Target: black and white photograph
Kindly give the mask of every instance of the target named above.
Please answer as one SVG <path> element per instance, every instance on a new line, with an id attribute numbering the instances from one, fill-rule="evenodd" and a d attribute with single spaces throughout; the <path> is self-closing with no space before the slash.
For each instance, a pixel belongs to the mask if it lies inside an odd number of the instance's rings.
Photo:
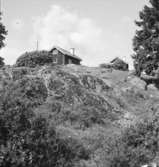
<path id="1" fill-rule="evenodd" d="M 159 0 L 0 0 L 0 167 L 159 167 Z"/>

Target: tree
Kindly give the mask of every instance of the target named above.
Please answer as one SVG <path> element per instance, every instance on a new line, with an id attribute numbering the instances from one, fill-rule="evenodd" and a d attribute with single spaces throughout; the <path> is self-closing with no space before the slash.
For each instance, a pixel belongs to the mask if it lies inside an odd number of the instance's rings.
<path id="1" fill-rule="evenodd" d="M 137 21 L 135 21 L 135 22 L 139 29 L 137 30 L 134 38 L 133 39 L 133 49 L 135 53 L 134 53 L 132 57 L 134 60 L 134 65 L 136 72 L 137 75 L 140 75 L 142 71 L 144 71 L 149 75 L 153 75 L 153 70 L 155 70 L 158 68 L 159 64 L 159 0 L 150 0 L 150 5 L 145 5 L 142 11 L 139 12 L 139 17 L 141 18 Z"/>
<path id="2" fill-rule="evenodd" d="M 2 21 L 2 16 L 1 18 L 2 14 L 1 12 L 0 15 L 0 49 L 5 46 L 4 39 L 5 41 L 5 37 L 7 34 L 7 32 L 5 27 L 1 21 Z"/>
<path id="3" fill-rule="evenodd" d="M 7 34 L 7 32 L 5 27 L 1 21 L 2 21 L 2 16 L 1 18 L 2 14 L 1 12 L 0 15 L 0 49 L 5 46 L 4 39 L 5 41 L 5 37 Z M 4 64 L 3 60 L 4 62 L 4 60 L 1 56 L 0 58 L 0 66 L 3 66 Z"/>
<path id="4" fill-rule="evenodd" d="M 0 67 L 4 66 L 5 62 L 4 64 L 4 58 L 0 57 Z"/>

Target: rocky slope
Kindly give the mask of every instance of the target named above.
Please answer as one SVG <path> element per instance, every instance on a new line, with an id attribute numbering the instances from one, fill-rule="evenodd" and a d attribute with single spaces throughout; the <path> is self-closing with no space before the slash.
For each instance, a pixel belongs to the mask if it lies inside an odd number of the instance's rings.
<path id="1" fill-rule="evenodd" d="M 159 91 L 151 85 L 147 91 L 144 90 L 145 82 L 127 72 L 113 70 L 113 71 L 101 68 L 86 67 L 84 66 L 69 65 L 67 66 L 47 66 L 32 68 L 25 68 L 7 67 L 0 70 L 0 89 L 2 89 L 6 82 L 11 81 L 17 82 L 20 88 L 20 91 L 23 92 L 24 96 L 28 96 L 37 106 L 35 104 L 35 112 L 42 115 L 47 118 L 51 125 L 55 126 L 58 133 L 61 138 L 72 139 L 83 144 L 90 152 L 90 160 L 81 160 L 81 162 L 87 166 L 100 166 L 100 167 L 104 166 L 103 161 L 103 142 L 112 135 L 120 132 L 124 128 L 147 117 L 150 117 L 155 114 L 158 114 L 159 108 L 158 110 Z"/>

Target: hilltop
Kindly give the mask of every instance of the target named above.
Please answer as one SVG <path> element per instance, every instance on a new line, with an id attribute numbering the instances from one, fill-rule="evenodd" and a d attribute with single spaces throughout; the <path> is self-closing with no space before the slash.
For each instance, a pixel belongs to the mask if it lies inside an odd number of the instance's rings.
<path id="1" fill-rule="evenodd" d="M 103 166 L 104 159 L 103 154 L 103 143 L 110 137 L 121 132 L 125 128 L 147 118 L 150 118 L 159 113 L 158 105 L 159 95 L 159 91 L 152 86 L 145 92 L 145 82 L 136 77 L 129 72 L 125 71 L 112 70 L 98 67 L 90 67 L 74 65 L 68 65 L 66 66 L 45 66 L 33 68 L 23 67 L 4 67 L 0 72 L 0 90 L 2 91 L 8 82 L 14 81 L 18 86 L 18 90 L 27 96 L 35 104 L 34 111 L 36 114 L 41 115 L 46 118 L 51 125 L 56 127 L 56 131 L 61 139 L 70 140 L 74 140 L 79 143 L 81 143 L 86 150 L 89 150 L 89 159 L 81 159 L 81 163 L 92 167 Z"/>

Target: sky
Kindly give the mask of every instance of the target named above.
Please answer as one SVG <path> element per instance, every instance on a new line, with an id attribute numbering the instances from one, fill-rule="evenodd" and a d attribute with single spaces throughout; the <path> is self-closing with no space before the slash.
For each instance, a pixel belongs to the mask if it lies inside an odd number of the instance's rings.
<path id="1" fill-rule="evenodd" d="M 89 66 L 97 66 L 102 63 L 107 63 L 115 57 L 119 57 L 121 58 L 130 64 L 130 68 L 132 68 L 132 61 L 131 56 L 133 52 L 132 45 L 132 39 L 137 28 L 134 23 L 134 20 L 138 19 L 138 14 L 140 10 L 142 10 L 144 5 L 148 3 L 148 0 L 1 0 L 1 6 L 3 15 L 2 20 L 8 30 L 8 34 L 5 41 L 6 45 L 3 49 L 0 50 L 0 56 L 4 57 L 6 64 L 14 64 L 19 56 L 27 51 L 34 51 L 37 47 L 37 40 L 39 45 L 38 49 L 40 50 L 44 49 L 47 50 L 51 49 L 54 45 L 59 46 L 70 51 L 70 48 L 74 48 L 77 55 L 83 59 L 82 64 Z"/>

